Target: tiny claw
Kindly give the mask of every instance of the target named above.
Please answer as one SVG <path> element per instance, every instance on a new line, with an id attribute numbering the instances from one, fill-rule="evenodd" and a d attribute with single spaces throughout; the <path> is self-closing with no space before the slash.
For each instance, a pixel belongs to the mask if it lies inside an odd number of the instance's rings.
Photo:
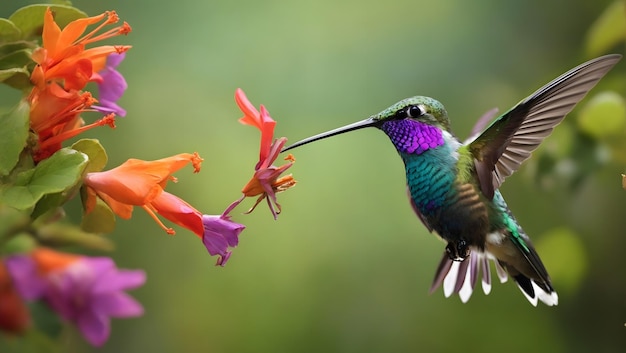
<path id="1" fill-rule="evenodd" d="M 457 241 L 449 241 L 445 249 L 447 253 L 449 258 L 454 261 L 461 262 L 465 260 L 470 254 L 470 250 L 466 240 L 462 238 Z"/>

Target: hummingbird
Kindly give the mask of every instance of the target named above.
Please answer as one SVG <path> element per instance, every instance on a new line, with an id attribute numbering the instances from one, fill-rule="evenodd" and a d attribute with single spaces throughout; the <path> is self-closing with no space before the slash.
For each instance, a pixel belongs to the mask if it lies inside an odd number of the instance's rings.
<path id="1" fill-rule="evenodd" d="M 577 104 L 622 57 L 618 54 L 610 54 L 587 61 L 552 80 L 497 118 L 483 130 L 489 121 L 484 117 L 480 119 L 471 137 L 462 142 L 452 133 L 447 112 L 441 102 L 429 97 L 419 96 L 403 99 L 377 114 L 357 122 L 309 137 L 284 148 L 283 152 L 321 139 L 369 127 L 373 127 L 383 131 L 395 147 L 404 164 L 406 175 L 407 191 L 412 209 L 430 233 L 434 232 L 447 243 L 430 290 L 432 294 L 442 284 L 446 298 L 457 292 L 464 303 L 468 301 L 480 276 L 484 293 L 489 294 L 491 290 L 491 260 L 502 283 L 511 277 L 531 304 L 536 306 L 539 300 L 549 306 L 558 305 L 558 297 L 547 271 L 531 241 L 511 212 L 499 190 L 505 179 L 514 173 L 539 145 Z"/>

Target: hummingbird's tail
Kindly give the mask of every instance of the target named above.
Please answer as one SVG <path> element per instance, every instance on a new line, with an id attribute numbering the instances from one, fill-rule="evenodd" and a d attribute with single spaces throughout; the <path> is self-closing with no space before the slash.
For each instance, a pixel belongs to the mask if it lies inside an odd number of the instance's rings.
<path id="1" fill-rule="evenodd" d="M 430 289 L 431 295 L 439 286 L 443 285 L 444 295 L 446 298 L 458 293 L 462 302 L 466 303 L 472 295 L 478 279 L 482 276 L 481 284 L 484 293 L 487 295 L 491 292 L 491 273 L 489 263 L 490 258 L 487 254 L 473 250 L 467 258 L 461 262 L 451 260 L 447 252 L 445 250 L 440 262 Z M 506 271 L 499 265 L 497 261 L 494 261 L 497 275 L 501 283 L 507 282 L 508 277 Z M 492 256 L 490 260 L 496 260 Z"/>
<path id="2" fill-rule="evenodd" d="M 486 244 L 486 251 L 496 257 L 498 262 L 516 282 L 518 286 L 530 302 L 536 306 L 538 299 L 547 305 L 552 306 L 558 304 L 558 296 L 551 283 L 549 276 L 530 239 L 516 221 L 508 208 L 505 210 L 513 223 L 513 232 L 507 236 L 498 236 L 499 233 L 489 234 Z M 494 241 L 494 236 L 501 239 Z"/>
<path id="3" fill-rule="evenodd" d="M 464 261 L 460 262 L 451 260 L 447 252 L 444 252 L 429 292 L 433 293 L 438 287 L 443 285 L 444 297 L 449 297 L 453 294 L 458 294 L 462 302 L 465 303 L 469 300 L 480 277 L 482 277 L 481 284 L 483 291 L 486 295 L 490 293 L 492 284 L 491 277 L 490 260 L 494 263 L 497 275 L 501 283 L 507 282 L 509 273 L 530 303 L 536 306 L 539 300 L 550 306 L 558 305 L 558 297 L 556 293 L 549 284 L 539 283 L 517 271 L 504 263 L 500 263 L 493 254 L 487 251 L 482 252 L 473 249 L 470 254 Z"/>

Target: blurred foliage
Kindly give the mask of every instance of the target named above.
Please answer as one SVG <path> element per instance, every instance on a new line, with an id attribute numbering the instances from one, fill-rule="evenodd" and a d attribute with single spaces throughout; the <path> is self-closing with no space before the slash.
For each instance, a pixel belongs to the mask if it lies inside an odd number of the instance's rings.
<path id="1" fill-rule="evenodd" d="M 580 112 L 578 116 L 578 125 L 581 131 L 598 140 L 607 139 L 614 136 L 619 138 L 623 138 L 626 125 L 626 105 L 623 98 L 615 92 L 605 91 L 597 94 L 591 98 Z"/>
<path id="2" fill-rule="evenodd" d="M 292 169 L 299 187 L 281 196 L 283 212 L 277 223 L 261 210 L 245 217 L 248 229 L 226 268 L 217 268 L 192 236 L 165 237 L 144 214 L 119 223 L 111 238 L 117 245 L 115 256 L 120 266 L 146 268 L 148 284 L 134 293 L 147 309 L 144 318 L 113 322 L 114 334 L 101 352 L 187 352 L 308 352 L 451 351 L 617 352 L 626 345 L 626 274 L 622 259 L 625 246 L 624 192 L 618 183 L 626 164 L 624 116 L 625 64 L 621 62 L 541 147 L 518 175 L 508 179 L 501 189 L 520 223 L 533 238 L 560 295 L 559 307 L 531 307 L 512 283 L 496 284 L 489 296 L 474 295 L 468 304 L 427 292 L 443 247 L 414 217 L 406 199 L 402 163 L 385 137 L 375 131 L 360 131 L 294 151 L 298 162 Z M 218 209 L 238 195 L 259 155 L 257 132 L 238 127 L 239 114 L 231 96 L 236 87 L 243 87 L 253 100 L 264 103 L 278 122 L 277 134 L 294 140 L 366 117 L 400 99 L 417 94 L 433 96 L 445 103 L 456 133 L 463 138 L 481 113 L 497 104 L 502 111 L 569 68 L 599 54 L 624 51 L 624 1 L 442 1 L 248 1 L 76 1 L 72 4 L 91 15 L 113 8 L 134 27 L 127 40 L 134 46 L 120 68 L 130 85 L 120 104 L 128 110 L 128 117 L 117 122 L 121 129 L 90 134 L 107 146 L 110 167 L 132 156 L 149 160 L 180 150 L 196 150 L 206 159 L 202 178 L 190 178 L 172 188 L 202 209 Z M 26 339 L 0 337 L 0 352 L 52 351 L 38 332 L 28 332 Z M 93 352 L 70 326 L 59 333 L 66 352 Z M 20 93 L 3 86 L 0 101 L 8 112 Z M 13 1 L 0 4 L 0 17 L 6 17 L 29 1 Z M 80 201 L 67 208 L 70 219 L 80 221 Z M 9 211 L 0 209 L 0 217 L 13 217 Z"/>
<path id="3" fill-rule="evenodd" d="M 626 39 L 626 3 L 622 0 L 614 0 L 602 13 L 592 25 L 588 32 L 586 42 L 586 53 L 590 56 L 597 56 L 610 50 L 618 44 Z"/>
<path id="4" fill-rule="evenodd" d="M 560 292 L 561 295 L 575 292 L 582 283 L 587 273 L 589 264 L 588 263 L 587 254 L 580 236 L 570 229 L 565 227 L 558 227 L 550 230 L 542 234 L 537 245 L 538 250 L 542 253 L 552 252 L 553 254 L 544 265 L 550 269 L 550 274 L 555 278 L 559 278 Z M 563 261 L 558 259 L 569 258 L 576 259 L 576 261 Z"/>

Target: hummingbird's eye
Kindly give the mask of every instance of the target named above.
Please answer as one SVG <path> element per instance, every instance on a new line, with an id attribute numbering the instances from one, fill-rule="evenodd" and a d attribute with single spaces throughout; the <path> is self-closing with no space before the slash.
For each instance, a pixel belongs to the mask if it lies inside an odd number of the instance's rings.
<path id="1" fill-rule="evenodd" d="M 420 105 L 413 105 L 407 108 L 407 116 L 412 118 L 416 118 L 425 114 L 426 113 L 424 107 Z"/>

